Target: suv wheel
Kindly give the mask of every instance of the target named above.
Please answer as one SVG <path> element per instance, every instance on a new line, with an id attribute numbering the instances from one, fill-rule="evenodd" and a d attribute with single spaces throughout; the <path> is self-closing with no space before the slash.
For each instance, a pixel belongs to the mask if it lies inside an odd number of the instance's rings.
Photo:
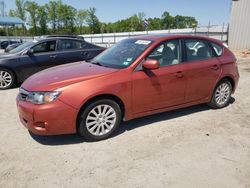
<path id="1" fill-rule="evenodd" d="M 90 141 L 97 141 L 105 139 L 111 135 L 119 125 L 121 121 L 121 110 L 118 104 L 112 100 L 108 99 L 101 99 L 103 100 L 99 100 L 95 101 L 87 106 L 80 114 L 77 127 L 78 127 L 78 131 L 79 135 Z"/>

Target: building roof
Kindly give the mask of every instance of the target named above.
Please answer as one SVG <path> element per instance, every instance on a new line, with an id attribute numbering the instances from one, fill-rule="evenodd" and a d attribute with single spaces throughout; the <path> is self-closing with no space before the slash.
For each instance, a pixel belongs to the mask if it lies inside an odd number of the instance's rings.
<path id="1" fill-rule="evenodd" d="M 20 18 L 16 17 L 9 17 L 5 16 L 7 17 L 0 17 L 0 25 L 13 25 L 24 24 L 24 20 L 23 22 Z"/>

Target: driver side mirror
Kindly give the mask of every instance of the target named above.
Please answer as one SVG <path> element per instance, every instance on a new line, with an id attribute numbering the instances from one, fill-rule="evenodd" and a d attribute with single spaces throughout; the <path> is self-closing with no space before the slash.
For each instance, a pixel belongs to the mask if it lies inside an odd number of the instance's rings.
<path id="1" fill-rule="evenodd" d="M 33 49 L 29 49 L 26 53 L 29 57 L 30 56 L 34 54 L 34 53 Z"/>
<path id="2" fill-rule="evenodd" d="M 150 70 L 159 69 L 160 68 L 160 64 L 158 60 L 150 59 L 146 60 L 143 64 L 143 68 L 146 69 Z"/>

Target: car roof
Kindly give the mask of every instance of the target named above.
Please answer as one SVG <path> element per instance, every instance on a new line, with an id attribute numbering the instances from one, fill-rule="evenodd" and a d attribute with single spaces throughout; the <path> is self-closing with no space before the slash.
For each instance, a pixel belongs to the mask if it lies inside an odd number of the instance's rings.
<path id="1" fill-rule="evenodd" d="M 40 43 L 48 41 L 63 40 L 71 40 L 84 42 L 88 44 L 93 46 L 102 48 L 102 47 L 97 45 L 84 40 L 84 38 L 80 38 L 64 37 L 50 37 L 46 38 L 36 38 L 32 41 L 29 42 L 36 42 Z"/>
<path id="2" fill-rule="evenodd" d="M 39 41 L 47 41 L 58 40 L 62 39 L 67 40 L 72 40 L 85 41 L 83 38 L 79 38 L 65 37 L 48 37 L 44 38 L 36 38 L 33 40 L 41 42 Z"/>
<path id="3" fill-rule="evenodd" d="M 204 36 L 199 35 L 183 34 L 151 34 L 147 35 L 143 35 L 134 37 L 135 39 L 142 40 L 149 40 L 157 42 L 155 41 L 161 41 L 175 39 L 186 39 L 184 38 L 195 39 L 206 40 L 212 42 L 218 43 L 218 44 L 222 45 L 222 42 L 218 40 Z"/>
<path id="4" fill-rule="evenodd" d="M 60 35 L 57 34 L 53 35 L 44 35 L 39 38 L 47 38 L 62 37 L 71 38 L 84 39 L 84 37 L 82 36 L 76 35 L 72 35 L 62 34 Z"/>

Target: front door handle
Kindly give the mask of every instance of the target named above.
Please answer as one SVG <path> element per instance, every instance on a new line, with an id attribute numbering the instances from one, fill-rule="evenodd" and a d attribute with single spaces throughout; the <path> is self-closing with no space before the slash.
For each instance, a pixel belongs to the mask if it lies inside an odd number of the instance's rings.
<path id="1" fill-rule="evenodd" d="M 217 65 L 214 65 L 210 68 L 213 70 L 219 70 L 220 66 L 219 68 L 219 65 L 215 64 Z"/>
<path id="2" fill-rule="evenodd" d="M 182 78 L 184 75 L 182 71 L 177 71 L 179 72 L 175 73 L 175 76 L 178 78 Z"/>

